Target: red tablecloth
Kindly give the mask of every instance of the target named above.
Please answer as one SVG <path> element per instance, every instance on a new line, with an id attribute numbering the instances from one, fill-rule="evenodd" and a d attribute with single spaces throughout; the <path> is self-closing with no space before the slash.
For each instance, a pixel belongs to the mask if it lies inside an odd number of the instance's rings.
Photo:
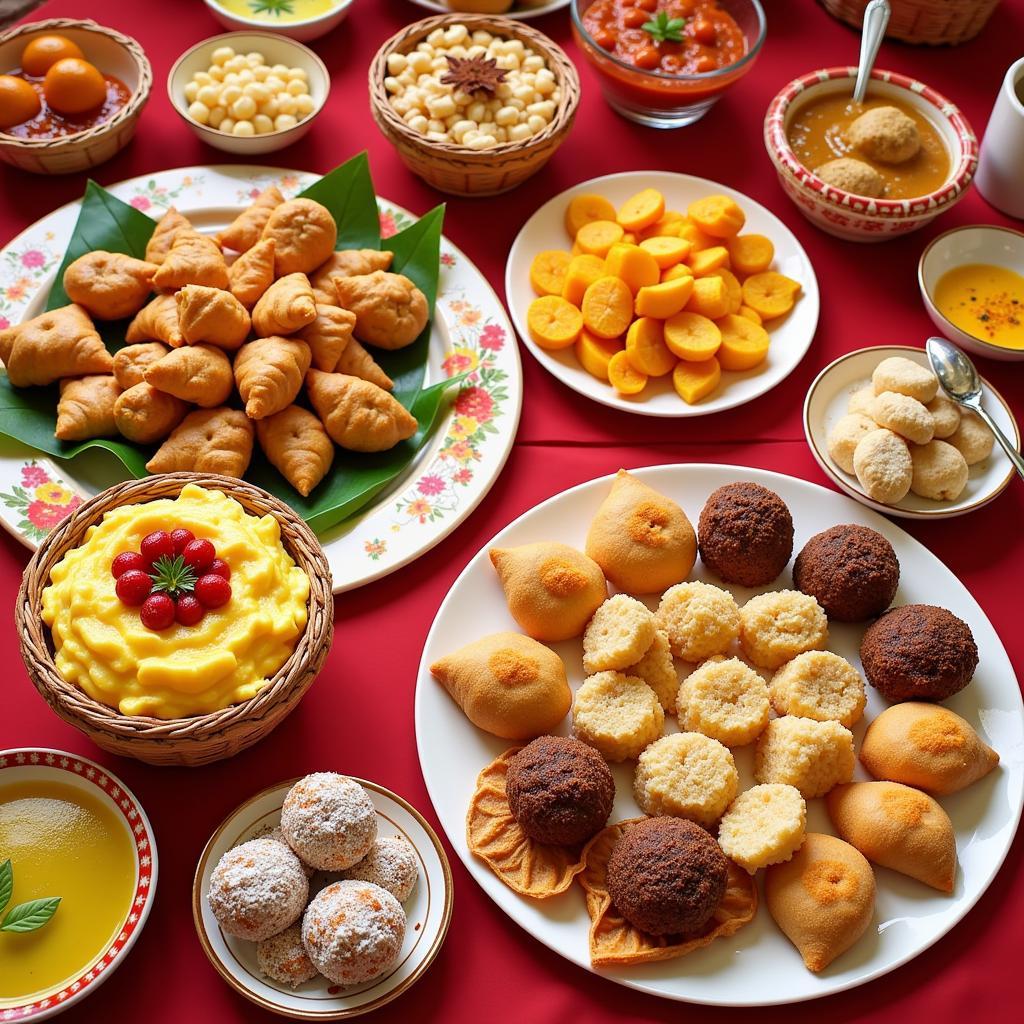
<path id="1" fill-rule="evenodd" d="M 701 124 L 666 134 L 627 123 L 608 110 L 586 65 L 580 64 L 584 92 L 575 131 L 546 170 L 499 202 L 450 199 L 445 230 L 501 290 L 506 252 L 522 220 L 545 200 L 585 177 L 629 169 L 673 169 L 719 180 L 765 203 L 791 226 L 810 254 L 822 289 L 822 316 L 815 342 L 802 365 L 773 393 L 738 411 L 675 423 L 619 414 L 588 402 L 555 382 L 524 352 L 527 395 L 516 447 L 496 487 L 457 534 L 402 572 L 336 602 L 338 637 L 323 674 L 297 711 L 268 740 L 231 761 L 200 770 L 156 769 L 105 755 L 51 714 L 20 669 L 13 625 L 0 625 L 0 659 L 9 666 L 0 713 L 0 746 L 43 744 L 80 752 L 111 766 L 139 795 L 156 829 L 161 865 L 158 899 L 146 931 L 117 976 L 67 1016 L 67 1020 L 230 1021 L 272 1020 L 236 995 L 208 965 L 193 931 L 189 900 L 195 863 L 207 837 L 227 812 L 259 788 L 307 771 L 333 769 L 375 779 L 411 800 L 436 824 L 417 764 L 411 701 L 421 647 L 435 610 L 469 555 L 520 513 L 563 488 L 619 468 L 678 461 L 725 462 L 767 468 L 826 483 L 803 439 L 799 413 L 806 387 L 820 367 L 843 352 L 873 343 L 920 343 L 932 331 L 915 284 L 917 257 L 930 236 L 960 223 L 1009 223 L 974 193 L 929 229 L 884 245 L 864 247 L 832 239 L 807 224 L 781 192 L 761 143 L 761 119 L 769 100 L 785 82 L 813 67 L 856 62 L 858 37 L 809 0 L 768 0 L 769 35 L 756 68 Z M 410 992 L 377 1014 L 377 1021 L 430 1020 L 471 1024 L 481 1020 L 556 1022 L 577 1014 L 596 1024 L 630 1019 L 739 1021 L 741 1012 L 685 1008 L 634 993 L 570 966 L 510 922 L 480 891 L 451 853 L 456 889 L 454 918 L 446 944 L 430 972 Z M 1024 942 L 1022 845 L 1019 839 L 989 892 L 954 932 L 909 965 L 873 984 L 820 1003 L 761 1012 L 768 1020 L 952 1020 L 968 1014 L 1006 1020 L 1020 997 L 1016 962 Z M 439 196 L 407 172 L 371 122 L 366 99 L 366 64 L 384 38 L 426 12 L 401 0 L 360 0 L 341 30 L 314 44 L 335 76 L 329 106 L 307 140 L 268 160 L 286 167 L 322 172 L 367 147 L 378 192 L 416 212 L 434 206 Z M 225 162 L 225 155 L 202 146 L 171 109 L 163 84 L 173 60 L 188 46 L 221 30 L 198 0 L 166 4 L 54 0 L 34 16 L 89 16 L 137 37 L 152 59 L 155 85 L 134 144 L 92 175 L 103 184 L 173 166 Z M 994 504 L 964 519 L 904 525 L 961 575 L 994 623 L 1019 671 L 1024 667 L 1024 637 L 1019 624 L 1024 488 L 1016 482 Z M 1024 16 L 1022 0 L 1005 0 L 981 36 L 956 50 L 884 45 L 878 65 L 918 76 L 958 102 L 980 136 L 1005 69 L 1020 53 Z M 83 190 L 84 177 L 38 178 L 0 166 L 0 243 Z M 26 552 L 5 534 L 0 539 L 0 607 L 12 607 Z M 982 364 L 1020 416 L 1024 413 L 1024 379 L 1018 364 Z M 564 11 L 536 23 L 574 53 Z"/>

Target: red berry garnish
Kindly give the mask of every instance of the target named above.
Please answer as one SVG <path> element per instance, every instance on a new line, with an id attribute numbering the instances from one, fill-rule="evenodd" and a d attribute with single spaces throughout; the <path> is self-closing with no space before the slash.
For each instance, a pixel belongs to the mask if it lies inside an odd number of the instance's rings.
<path id="1" fill-rule="evenodd" d="M 220 576 L 227 580 L 231 578 L 231 570 L 229 565 L 223 560 L 219 558 L 215 558 L 207 570 L 207 574 L 211 574 Z"/>
<path id="2" fill-rule="evenodd" d="M 147 567 L 145 560 L 140 553 L 133 551 L 124 551 L 117 555 L 114 559 L 111 565 L 111 571 L 114 578 L 119 578 L 125 573 L 131 570 L 145 571 Z"/>
<path id="3" fill-rule="evenodd" d="M 222 576 L 209 573 L 197 579 L 194 592 L 196 597 L 206 608 L 218 608 L 229 602 L 231 595 L 231 587 L 229 582 Z"/>
<path id="4" fill-rule="evenodd" d="M 140 610 L 140 619 L 147 628 L 156 631 L 164 630 L 173 624 L 175 620 L 175 603 L 166 593 L 152 594 L 144 601 Z"/>
<path id="5" fill-rule="evenodd" d="M 149 596 L 152 588 L 152 581 L 146 572 L 136 569 L 129 569 L 120 575 L 115 586 L 116 593 L 121 602 L 129 606 L 138 606 L 144 603 Z"/>
<path id="6" fill-rule="evenodd" d="M 210 541 L 205 539 L 195 539 L 188 543 L 181 553 L 185 564 L 190 566 L 200 575 L 207 572 L 216 557 L 216 549 Z"/>
<path id="7" fill-rule="evenodd" d="M 144 537 L 140 545 L 141 553 L 147 564 L 151 566 L 162 557 L 174 558 L 174 544 L 169 533 L 163 530 L 159 530 L 151 533 Z"/>
<path id="8" fill-rule="evenodd" d="M 174 556 L 181 555 L 188 544 L 194 540 L 194 534 L 190 530 L 183 528 L 177 528 L 171 532 L 170 536 L 174 546 Z"/>
<path id="9" fill-rule="evenodd" d="M 196 624 L 204 617 L 205 609 L 201 602 L 192 594 L 183 594 L 177 598 L 175 615 L 177 622 L 188 627 Z"/>

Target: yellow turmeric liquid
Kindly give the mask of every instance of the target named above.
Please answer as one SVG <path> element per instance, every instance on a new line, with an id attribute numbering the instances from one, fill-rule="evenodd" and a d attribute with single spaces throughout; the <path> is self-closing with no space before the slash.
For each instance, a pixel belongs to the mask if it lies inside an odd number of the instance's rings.
<path id="1" fill-rule="evenodd" d="M 967 334 L 992 344 L 1011 349 L 1024 349 L 1024 276 L 1004 267 L 985 264 L 968 264 L 948 270 L 937 282 L 934 297 L 935 305 L 948 320 Z"/>
<path id="2" fill-rule="evenodd" d="M 307 20 L 327 13 L 339 5 L 339 0 L 216 0 L 218 5 L 230 13 L 272 24 L 285 24 Z"/>

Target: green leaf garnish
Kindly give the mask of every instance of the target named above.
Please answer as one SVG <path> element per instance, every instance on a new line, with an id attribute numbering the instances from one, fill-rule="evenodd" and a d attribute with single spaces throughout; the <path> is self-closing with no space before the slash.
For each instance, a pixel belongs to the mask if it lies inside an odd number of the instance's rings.
<path id="1" fill-rule="evenodd" d="M 15 906 L 6 916 L 0 926 L 0 931 L 7 932 L 24 933 L 34 931 L 46 924 L 53 916 L 61 901 L 61 897 L 50 897 L 30 901 Z"/>
<path id="2" fill-rule="evenodd" d="M 12 861 L 8 858 L 0 867 L 0 912 L 2 912 L 9 902 L 13 891 L 13 872 Z"/>
<path id="3" fill-rule="evenodd" d="M 656 42 L 661 43 L 668 41 L 673 42 L 683 42 L 682 32 L 685 27 L 687 19 L 677 17 L 672 19 L 663 8 L 650 20 L 644 23 L 640 28 L 651 35 Z"/>
<path id="4" fill-rule="evenodd" d="M 258 15 L 263 13 L 275 15 L 288 14 L 294 14 L 294 0 L 250 0 L 249 6 L 254 15 Z"/>
<path id="5" fill-rule="evenodd" d="M 162 556 L 153 564 L 150 575 L 153 580 L 152 592 L 156 593 L 163 592 L 174 598 L 183 593 L 190 593 L 194 590 L 197 579 L 197 575 L 193 567 L 185 563 L 183 556 L 179 555 L 172 559 L 167 556 Z"/>

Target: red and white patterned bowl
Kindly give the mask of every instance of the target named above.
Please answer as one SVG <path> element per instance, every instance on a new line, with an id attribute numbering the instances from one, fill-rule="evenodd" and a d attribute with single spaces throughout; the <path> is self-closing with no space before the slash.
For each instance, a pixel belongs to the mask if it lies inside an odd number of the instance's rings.
<path id="1" fill-rule="evenodd" d="M 48 779 L 89 791 L 111 809 L 133 839 L 135 854 L 134 896 L 121 928 L 105 950 L 100 951 L 84 968 L 80 976 L 68 978 L 60 988 L 18 1002 L 0 1001 L 0 1021 L 39 1021 L 61 1012 L 91 994 L 123 962 L 145 925 L 155 897 L 158 872 L 157 852 L 151 825 L 142 807 L 129 789 L 104 767 L 86 758 L 56 749 L 26 747 L 0 750 L 0 785 L 33 779 Z"/>
<path id="2" fill-rule="evenodd" d="M 852 95 L 856 67 L 835 67 L 809 72 L 786 85 L 770 103 L 764 123 L 764 141 L 784 191 L 810 221 L 828 233 L 848 240 L 866 242 L 881 241 L 919 229 L 959 201 L 971 183 L 977 163 L 978 145 L 973 130 L 959 109 L 945 97 L 919 81 L 892 71 L 873 69 L 871 92 L 876 96 L 895 98 L 920 111 L 937 127 L 950 157 L 950 175 L 940 188 L 924 196 L 907 199 L 874 199 L 857 196 L 826 183 L 798 160 L 787 139 L 790 118 L 803 103 L 817 95 L 847 91 Z"/>

